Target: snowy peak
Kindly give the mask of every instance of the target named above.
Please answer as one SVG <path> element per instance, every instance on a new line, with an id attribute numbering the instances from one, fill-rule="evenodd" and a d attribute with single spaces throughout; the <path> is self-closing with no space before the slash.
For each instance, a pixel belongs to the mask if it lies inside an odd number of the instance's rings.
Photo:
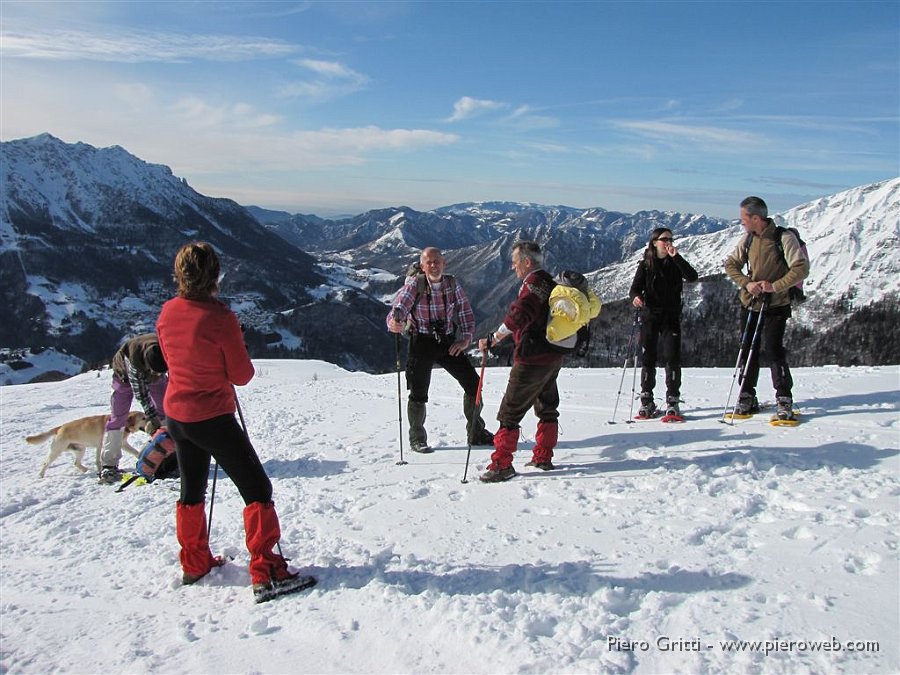
<path id="1" fill-rule="evenodd" d="M 177 248 L 193 238 L 207 240 L 219 251 L 228 281 L 228 299 L 240 306 L 247 324 L 267 331 L 272 320 L 272 308 L 308 302 L 308 288 L 322 282 L 314 260 L 259 224 L 244 208 L 231 200 L 210 198 L 197 193 L 167 167 L 144 162 L 119 147 L 100 149 L 81 143 L 67 144 L 48 134 L 0 144 L 2 193 L 0 213 L 0 259 L 4 272 L 0 289 L 10 319 L 0 331 L 0 347 L 54 347 L 70 350 L 88 361 L 107 358 L 122 336 L 152 329 L 161 304 L 172 293 L 171 266 Z"/>
<path id="2" fill-rule="evenodd" d="M 837 306 L 853 310 L 900 294 L 900 177 L 858 187 L 804 204 L 772 216 L 782 226 L 797 228 L 806 243 L 811 263 L 809 276 L 803 285 L 810 300 L 795 313 L 796 320 L 809 325 L 826 320 L 826 313 Z M 723 260 L 735 247 L 744 232 L 738 221 L 734 221 L 726 229 L 708 234 L 682 237 L 676 242 L 679 250 L 702 276 L 723 275 Z M 592 275 L 605 300 L 625 299 L 642 251 L 636 251 L 626 262 L 600 270 Z"/>
<path id="3" fill-rule="evenodd" d="M 796 207 L 780 215 L 786 225 L 797 228 L 806 242 L 812 264 L 806 287 L 817 295 L 835 300 L 845 297 L 852 300 L 856 306 L 866 305 L 900 289 L 900 177 L 878 183 L 849 190 Z"/>

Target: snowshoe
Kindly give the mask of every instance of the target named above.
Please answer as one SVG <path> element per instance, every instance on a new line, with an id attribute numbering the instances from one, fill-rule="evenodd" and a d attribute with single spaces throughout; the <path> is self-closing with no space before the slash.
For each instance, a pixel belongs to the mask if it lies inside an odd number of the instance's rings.
<path id="1" fill-rule="evenodd" d="M 667 399 L 667 406 L 666 411 L 661 421 L 665 423 L 676 422 L 683 422 L 684 418 L 680 413 L 678 396 L 669 396 Z"/>
<path id="2" fill-rule="evenodd" d="M 640 395 L 641 404 L 635 419 L 650 419 L 658 415 L 658 410 L 654 402 L 652 392 L 642 392 Z"/>
<path id="3" fill-rule="evenodd" d="M 253 593 L 256 604 L 266 602 L 280 596 L 292 594 L 312 587 L 317 584 L 317 579 L 312 576 L 302 576 L 298 574 L 281 580 L 272 580 L 265 582 L 253 584 Z"/>
<path id="4" fill-rule="evenodd" d="M 644 420 L 651 419 L 660 415 L 655 403 L 651 402 L 648 404 L 643 404 L 639 409 L 635 419 Z"/>

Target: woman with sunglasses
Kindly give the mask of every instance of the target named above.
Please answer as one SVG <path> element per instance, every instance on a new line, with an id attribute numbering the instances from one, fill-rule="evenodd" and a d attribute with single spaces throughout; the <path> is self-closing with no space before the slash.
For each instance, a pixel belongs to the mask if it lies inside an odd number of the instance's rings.
<path id="1" fill-rule="evenodd" d="M 698 279 L 698 274 L 690 264 L 680 255 L 675 247 L 671 230 L 659 227 L 653 230 L 649 237 L 643 260 L 639 263 L 629 294 L 633 305 L 642 311 L 641 344 L 642 348 L 641 403 L 637 418 L 644 419 L 655 417 L 658 413 L 653 395 L 656 379 L 658 345 L 661 341 L 666 375 L 666 404 L 664 421 L 682 421 L 679 408 L 681 379 L 681 328 L 682 290 L 684 281 L 693 282 Z"/>

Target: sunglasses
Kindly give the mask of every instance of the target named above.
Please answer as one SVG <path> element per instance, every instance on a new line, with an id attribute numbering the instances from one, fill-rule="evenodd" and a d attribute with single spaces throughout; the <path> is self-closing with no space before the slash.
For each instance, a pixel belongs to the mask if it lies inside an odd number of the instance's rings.
<path id="1" fill-rule="evenodd" d="M 654 241 L 668 242 L 672 242 L 674 238 L 670 237 L 661 237 L 657 239 Z"/>

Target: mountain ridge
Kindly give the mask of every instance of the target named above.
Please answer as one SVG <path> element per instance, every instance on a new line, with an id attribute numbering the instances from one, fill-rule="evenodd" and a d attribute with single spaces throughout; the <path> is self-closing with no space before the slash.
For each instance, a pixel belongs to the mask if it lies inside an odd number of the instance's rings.
<path id="1" fill-rule="evenodd" d="M 327 359 L 345 368 L 381 372 L 394 367 L 393 342 L 384 329 L 385 305 L 401 285 L 403 272 L 424 246 L 438 245 L 472 301 L 480 333 L 492 328 L 519 287 L 508 268 L 509 252 L 517 239 L 536 239 L 543 244 L 547 269 L 570 268 L 587 273 L 604 303 L 592 353 L 581 365 L 619 364 L 632 317 L 626 290 L 650 230 L 660 226 L 672 229 L 686 258 L 705 276 L 701 283 L 686 288 L 687 359 L 711 365 L 727 363 L 735 311 L 734 288 L 722 275 L 721 258 L 741 233 L 735 221 L 655 209 L 627 215 L 602 208 L 491 201 L 457 203 L 422 213 L 406 206 L 387 207 L 337 219 L 281 212 L 201 195 L 164 165 L 147 163 L 118 146 L 100 149 L 83 143 L 67 144 L 49 134 L 2 143 L 2 207 L 0 211 L 0 292 L 11 317 L 0 331 L 0 346 L 12 363 L 30 348 L 68 351 L 89 363 L 106 359 L 119 339 L 152 328 L 161 303 L 172 295 L 171 262 L 178 247 L 188 239 L 207 238 L 223 255 L 223 294 L 248 327 L 247 341 L 253 355 Z M 778 216 L 800 226 L 809 244 L 814 268 L 807 285 L 812 301 L 797 309 L 793 324 L 807 342 L 823 320 L 840 326 L 861 309 L 886 306 L 887 322 L 894 314 L 890 306 L 897 293 L 899 179 L 891 179 L 803 204 Z M 875 345 L 862 353 L 862 361 L 878 361 Z M 834 279 L 847 279 L 842 290 Z"/>

